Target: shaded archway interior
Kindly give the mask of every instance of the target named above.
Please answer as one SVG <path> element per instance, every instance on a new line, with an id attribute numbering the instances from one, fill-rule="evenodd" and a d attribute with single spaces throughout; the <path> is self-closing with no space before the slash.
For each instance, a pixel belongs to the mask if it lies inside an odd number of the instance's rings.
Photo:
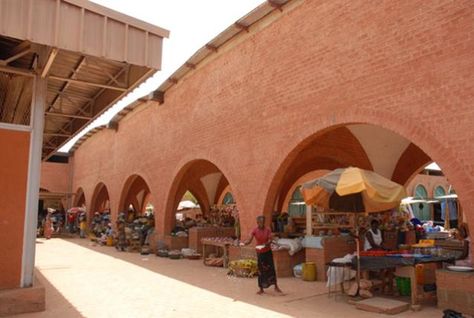
<path id="1" fill-rule="evenodd" d="M 347 125 L 334 127 L 303 140 L 286 158 L 275 177 L 274 188 L 270 189 L 265 206 L 265 211 L 269 217 L 272 211 L 282 212 L 288 209 L 287 204 L 298 182 L 304 182 L 304 176 L 319 171 L 325 171 L 352 166 L 374 171 L 398 183 L 405 185 L 421 170 L 428 164 L 432 162 L 431 158 L 417 146 L 399 135 L 378 126 L 366 124 L 349 124 Z"/>
<path id="2" fill-rule="evenodd" d="M 146 204 L 150 201 L 151 192 L 149 187 L 145 180 L 139 175 L 131 175 L 127 180 L 122 191 L 120 202 L 119 211 L 123 212 L 127 211 L 131 204 L 135 212 L 142 213 L 146 210 Z"/>
<path id="3" fill-rule="evenodd" d="M 105 211 L 110 209 L 110 201 L 109 194 L 107 188 L 105 184 L 101 182 L 96 186 L 92 197 L 90 209 L 90 214 L 97 212 L 101 213 Z"/>
<path id="4" fill-rule="evenodd" d="M 74 203 L 73 205 L 77 207 L 81 207 L 85 205 L 86 205 L 86 201 L 84 192 L 82 188 L 79 188 L 76 192 L 76 197 L 75 195 Z"/>
<path id="5" fill-rule="evenodd" d="M 220 204 L 219 200 L 223 192 L 229 188 L 229 182 L 219 168 L 210 162 L 205 160 L 196 160 L 183 167 L 176 178 L 171 191 L 169 201 L 167 207 L 165 219 L 165 233 L 169 232 L 174 225 L 175 221 L 175 214 L 179 204 L 186 192 L 189 191 L 196 199 L 204 216 L 208 214 L 212 205 L 216 205 Z"/>

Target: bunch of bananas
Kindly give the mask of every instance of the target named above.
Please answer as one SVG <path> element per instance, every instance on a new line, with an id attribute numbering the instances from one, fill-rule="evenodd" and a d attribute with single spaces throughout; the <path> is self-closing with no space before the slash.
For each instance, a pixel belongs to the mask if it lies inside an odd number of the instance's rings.
<path id="1" fill-rule="evenodd" d="M 255 260 L 251 259 L 241 259 L 243 260 L 239 260 L 231 261 L 229 264 L 229 270 L 228 274 L 231 275 L 248 277 L 252 277 L 256 275 L 258 271 L 257 263 Z"/>

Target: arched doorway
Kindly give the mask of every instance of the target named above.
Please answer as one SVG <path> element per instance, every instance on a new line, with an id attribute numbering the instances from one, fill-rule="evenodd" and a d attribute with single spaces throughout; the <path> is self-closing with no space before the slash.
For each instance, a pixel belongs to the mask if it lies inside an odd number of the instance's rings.
<path id="1" fill-rule="evenodd" d="M 232 192 L 232 199 L 229 194 L 227 198 L 229 202 L 224 202 L 223 199 L 230 188 L 228 180 L 224 174 L 217 166 L 210 162 L 205 160 L 194 160 L 182 167 L 175 179 L 171 188 L 166 207 L 165 216 L 165 235 L 169 233 L 175 227 L 176 221 L 176 214 L 179 204 L 186 199 L 190 199 L 185 195 L 190 193 L 197 203 L 204 218 L 208 223 L 213 222 L 213 213 L 227 213 L 225 208 L 231 206 L 237 210 L 235 197 Z M 230 225 L 230 222 L 225 225 Z"/>
<path id="2" fill-rule="evenodd" d="M 81 207 L 86 205 L 86 201 L 84 192 L 82 188 L 80 186 L 76 192 L 74 201 L 73 205 L 76 207 Z"/>
<path id="3" fill-rule="evenodd" d="M 104 183 L 100 182 L 100 183 L 96 185 L 92 198 L 89 213 L 91 214 L 97 212 L 101 213 L 106 212 L 110 212 L 110 203 L 109 194 L 106 186 Z"/>
<path id="4" fill-rule="evenodd" d="M 133 209 L 134 214 L 139 215 L 144 213 L 151 200 L 151 192 L 149 187 L 147 183 L 144 178 L 140 176 L 135 174 L 128 177 L 123 187 L 120 200 L 119 208 L 119 212 L 126 212 Z"/>
<path id="5" fill-rule="evenodd" d="M 427 221 L 431 219 L 431 214 L 430 212 L 429 205 L 425 203 L 419 203 L 413 205 L 413 210 L 415 217 L 422 221 Z M 428 192 L 426 188 L 422 185 L 420 184 L 415 187 L 415 189 L 413 195 L 414 198 L 422 200 L 427 200 L 428 198 Z"/>
<path id="6" fill-rule="evenodd" d="M 319 170 L 330 170 L 352 166 L 374 171 L 381 175 L 398 183 L 405 185 L 427 165 L 433 161 L 425 152 L 412 142 L 392 131 L 375 125 L 367 124 L 346 124 L 331 127 L 306 138 L 289 153 L 274 177 L 265 204 L 265 211 L 268 217 L 271 211 L 281 212 L 287 209 L 286 202 L 291 201 L 297 203 L 301 201 L 295 191 L 298 185 L 296 181 L 306 174 Z"/>
<path id="7" fill-rule="evenodd" d="M 222 198 L 221 204 L 225 204 L 227 205 L 231 204 L 235 204 L 235 200 L 231 192 L 226 192 L 224 195 L 223 200 Z"/>

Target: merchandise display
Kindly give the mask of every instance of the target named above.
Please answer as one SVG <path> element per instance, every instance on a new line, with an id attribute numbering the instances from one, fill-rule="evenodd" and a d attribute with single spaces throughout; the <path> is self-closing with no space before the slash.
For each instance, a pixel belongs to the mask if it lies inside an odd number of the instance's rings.
<path id="1" fill-rule="evenodd" d="M 233 275 L 239 277 L 246 277 L 250 278 L 256 276 L 258 272 L 257 261 L 253 259 L 244 259 L 240 260 L 230 261 L 228 269 L 229 267 L 228 275 Z"/>

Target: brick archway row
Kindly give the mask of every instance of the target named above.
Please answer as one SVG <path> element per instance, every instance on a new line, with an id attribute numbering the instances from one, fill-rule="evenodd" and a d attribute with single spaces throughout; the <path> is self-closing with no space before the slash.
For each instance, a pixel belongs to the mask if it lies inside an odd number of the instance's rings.
<path id="1" fill-rule="evenodd" d="M 88 203 L 98 179 L 107 184 L 113 211 L 118 210 L 123 183 L 132 172 L 143 176 L 152 192 L 159 234 L 166 232 L 187 165 L 199 160 L 205 160 L 216 166 L 228 180 L 239 206 L 243 234 L 254 226 L 254 216 L 273 210 L 286 180 L 305 171 L 292 165 L 305 148 L 327 132 L 351 124 L 366 124 L 378 126 L 402 136 L 422 151 L 416 159 L 402 158 L 392 178 L 409 179 L 428 157 L 439 164 L 452 185 L 456 188 L 471 228 L 474 228 L 474 152 L 472 145 L 473 89 L 472 38 L 465 35 L 470 29 L 465 24 L 474 15 L 471 4 L 443 1 L 433 4 L 433 10 L 416 10 L 424 1 L 395 2 L 343 2 L 337 1 L 300 1 L 298 5 L 255 27 L 225 46 L 176 83 L 166 86 L 163 104 L 150 101 L 139 106 L 120 121 L 118 130 L 102 130 L 84 142 L 74 153 L 74 187 L 83 186 Z M 288 175 L 292 168 L 296 171 L 294 176 Z"/>
<path id="2" fill-rule="evenodd" d="M 352 120 L 342 124 L 328 126 L 303 138 L 290 150 L 291 142 L 288 142 L 288 152 L 282 159 L 279 165 L 268 166 L 276 171 L 271 179 L 266 181 L 268 186 L 267 190 L 254 192 L 254 208 L 245 208 L 250 202 L 252 194 L 242 195 L 247 190 L 237 181 L 232 181 L 236 175 L 235 171 L 222 169 L 211 161 L 220 161 L 217 158 L 190 160 L 182 165 L 177 171 L 169 188 L 161 188 L 162 197 L 166 197 L 165 204 L 155 202 L 153 206 L 158 207 L 156 215 L 159 236 L 168 233 L 174 224 L 174 216 L 177 206 L 185 191 L 190 190 L 197 197 L 200 204 L 206 210 L 209 206 L 211 201 L 201 180 L 203 176 L 221 173 L 222 175 L 216 186 L 216 195 L 213 202 L 222 195 L 223 190 L 232 185 L 233 194 L 237 201 L 244 204 L 244 213 L 241 221 L 246 231 L 253 227 L 254 217 L 262 213 L 269 216 L 271 212 L 275 207 L 275 201 L 280 210 L 285 198 L 282 194 L 287 193 L 299 177 L 313 170 L 320 169 L 334 169 L 338 167 L 352 165 L 359 166 L 366 169 L 371 169 L 371 165 L 360 146 L 353 142 L 340 145 L 341 149 L 326 149 L 327 145 L 321 141 L 334 142 L 329 133 L 336 133 L 344 130 L 344 125 L 353 123 L 354 118 L 358 118 L 358 123 L 362 122 L 362 115 L 352 114 Z M 413 144 L 412 143 L 402 155 L 395 169 L 393 179 L 404 184 L 409 181 L 411 177 L 432 160 L 427 154 Z M 134 174 L 126 179 L 122 190 L 118 207 L 123 209 L 130 203 L 143 208 L 146 202 L 133 200 L 133 196 L 141 191 L 147 192 L 142 198 L 153 196 L 147 183 L 143 177 Z M 419 161 L 411 159 L 408 152 L 412 153 Z M 436 160 L 443 166 L 443 157 Z M 369 124 L 365 115 L 365 124 Z M 449 168 L 446 172 L 450 177 Z M 345 119 L 346 114 L 340 116 Z M 325 152 L 326 157 L 320 154 Z M 384 124 L 383 129 L 388 129 Z M 229 174 L 232 179 L 227 179 Z M 450 163 L 456 163 L 454 159 Z M 262 196 L 266 191 L 266 197 Z M 258 209 L 259 205 L 264 207 Z M 404 132 L 396 131 L 400 134 Z"/>

